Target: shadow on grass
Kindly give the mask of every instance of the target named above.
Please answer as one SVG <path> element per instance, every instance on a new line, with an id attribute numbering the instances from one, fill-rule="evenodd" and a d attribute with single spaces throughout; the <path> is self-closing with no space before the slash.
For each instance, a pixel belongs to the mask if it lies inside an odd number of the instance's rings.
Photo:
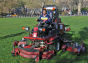
<path id="1" fill-rule="evenodd" d="M 73 36 L 75 32 L 74 31 L 70 31 L 70 32 L 65 33 L 62 38 L 66 39 L 67 40 L 73 40 L 72 37 Z"/>
<path id="2" fill-rule="evenodd" d="M 67 58 L 69 55 L 68 56 L 64 56 L 63 58 L 62 57 L 58 57 L 53 60 L 56 60 L 55 63 L 80 63 L 81 61 L 82 63 L 84 62 L 85 63 L 86 62 L 87 63 L 88 62 L 88 57 L 87 56 L 86 57 L 82 55 L 82 56 L 77 56 L 75 55 L 75 57 L 72 56 L 70 58 Z M 83 62 L 82 61 L 83 61 Z"/>
<path id="3" fill-rule="evenodd" d="M 1 37 L 0 38 L 0 39 L 4 39 L 12 37 L 18 36 L 25 33 L 26 32 L 19 32 L 21 33 L 12 34 Z"/>
<path id="4" fill-rule="evenodd" d="M 80 39 L 84 40 L 88 39 L 88 27 L 86 27 L 82 29 L 83 30 L 79 32 L 80 36 Z"/>
<path id="5" fill-rule="evenodd" d="M 75 37 L 75 41 L 79 41 L 77 42 L 88 40 L 88 27 L 85 27 L 80 31 L 79 32 L 80 37 Z M 87 54 L 88 52 L 88 42 L 84 42 L 87 50 Z"/>
<path id="6" fill-rule="evenodd" d="M 80 37 L 75 37 L 74 40 L 79 42 L 82 41 L 86 41 L 84 40 L 88 39 L 88 27 L 83 28 L 81 31 L 79 31 L 78 35 L 79 33 Z"/>
<path id="7" fill-rule="evenodd" d="M 65 27 L 67 27 L 71 25 L 66 25 L 65 23 Z"/>
<path id="8" fill-rule="evenodd" d="M 79 39 L 84 41 L 87 40 L 88 40 L 88 27 L 83 28 L 80 32 L 79 31 L 80 37 Z M 84 42 L 86 47 L 86 54 L 84 55 L 88 54 L 88 42 Z"/>

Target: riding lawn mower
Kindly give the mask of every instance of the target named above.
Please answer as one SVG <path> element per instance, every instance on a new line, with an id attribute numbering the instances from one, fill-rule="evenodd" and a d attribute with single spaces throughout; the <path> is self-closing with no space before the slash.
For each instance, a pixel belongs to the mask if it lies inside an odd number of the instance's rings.
<path id="1" fill-rule="evenodd" d="M 36 62 L 37 61 L 38 61 L 42 59 L 49 59 L 53 56 L 60 50 L 62 49 L 63 50 L 65 49 L 66 51 L 66 44 L 63 42 L 66 42 L 62 40 L 62 37 L 65 32 L 66 31 L 70 31 L 70 28 L 66 28 L 63 23 L 62 23 L 60 18 L 58 17 L 59 13 L 58 15 L 58 10 L 57 6 L 53 5 L 47 5 L 42 8 L 45 9 L 46 9 L 48 14 L 52 19 L 52 23 L 48 24 L 41 22 L 38 24 L 39 25 L 35 27 L 30 31 L 29 36 L 23 37 L 21 41 L 15 41 L 13 44 L 13 46 L 12 55 L 15 56 L 19 55 L 26 58 L 34 58 Z M 27 31 L 31 28 L 27 28 L 23 27 L 22 29 L 27 30 Z"/>

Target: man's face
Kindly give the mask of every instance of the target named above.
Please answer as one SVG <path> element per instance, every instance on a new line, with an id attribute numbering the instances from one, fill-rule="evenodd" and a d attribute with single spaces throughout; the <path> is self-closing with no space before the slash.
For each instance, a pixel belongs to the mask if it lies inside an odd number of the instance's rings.
<path id="1" fill-rule="evenodd" d="M 45 15 L 46 14 L 46 10 L 43 10 L 43 14 Z"/>

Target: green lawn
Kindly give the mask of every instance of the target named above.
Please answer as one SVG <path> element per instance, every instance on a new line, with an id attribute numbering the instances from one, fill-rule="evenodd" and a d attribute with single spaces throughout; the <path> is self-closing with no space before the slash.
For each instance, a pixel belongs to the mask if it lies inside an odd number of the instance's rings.
<path id="1" fill-rule="evenodd" d="M 37 24 L 36 20 L 35 22 L 36 18 L 0 18 L 0 63 L 34 63 L 36 62 L 32 59 L 27 59 L 19 56 L 13 57 L 11 55 L 12 46 L 12 42 L 16 40 L 21 40 L 21 38 L 29 34 L 21 29 L 23 26 L 30 26 L 32 28 Z M 79 40 L 83 40 L 85 42 L 87 49 L 88 47 L 88 17 L 86 16 L 79 16 L 81 17 L 75 16 L 77 17 L 61 17 L 64 24 L 65 23 L 67 26 L 68 24 L 71 28 L 72 33 L 73 31 L 73 35 L 70 31 L 69 33 L 71 34 L 68 34 L 68 37 L 70 37 L 66 39 L 71 39 L 75 41 L 78 41 L 80 43 L 81 41 Z M 84 55 L 78 56 L 70 54 L 72 53 L 67 52 L 63 53 L 60 51 L 59 51 L 56 56 L 55 56 L 49 60 L 44 60 L 44 58 L 41 62 L 40 60 L 40 63 L 88 63 L 88 55 L 87 51 Z"/>

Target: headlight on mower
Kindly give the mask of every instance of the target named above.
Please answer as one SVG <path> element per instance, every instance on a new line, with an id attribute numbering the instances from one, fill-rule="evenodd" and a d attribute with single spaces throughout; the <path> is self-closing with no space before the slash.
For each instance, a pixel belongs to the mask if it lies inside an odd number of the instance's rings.
<path id="1" fill-rule="evenodd" d="M 30 27 L 22 27 L 22 31 L 23 30 L 29 31 L 30 29 Z"/>
<path id="2" fill-rule="evenodd" d="M 39 30 L 44 32 L 45 30 L 45 28 L 39 28 Z"/>
<path id="3" fill-rule="evenodd" d="M 22 38 L 22 42 L 23 41 L 26 39 Z"/>
<path id="4" fill-rule="evenodd" d="M 45 31 L 45 28 L 43 28 L 42 31 Z"/>
<path id="5" fill-rule="evenodd" d="M 39 28 L 39 31 L 42 31 L 42 28 Z"/>

